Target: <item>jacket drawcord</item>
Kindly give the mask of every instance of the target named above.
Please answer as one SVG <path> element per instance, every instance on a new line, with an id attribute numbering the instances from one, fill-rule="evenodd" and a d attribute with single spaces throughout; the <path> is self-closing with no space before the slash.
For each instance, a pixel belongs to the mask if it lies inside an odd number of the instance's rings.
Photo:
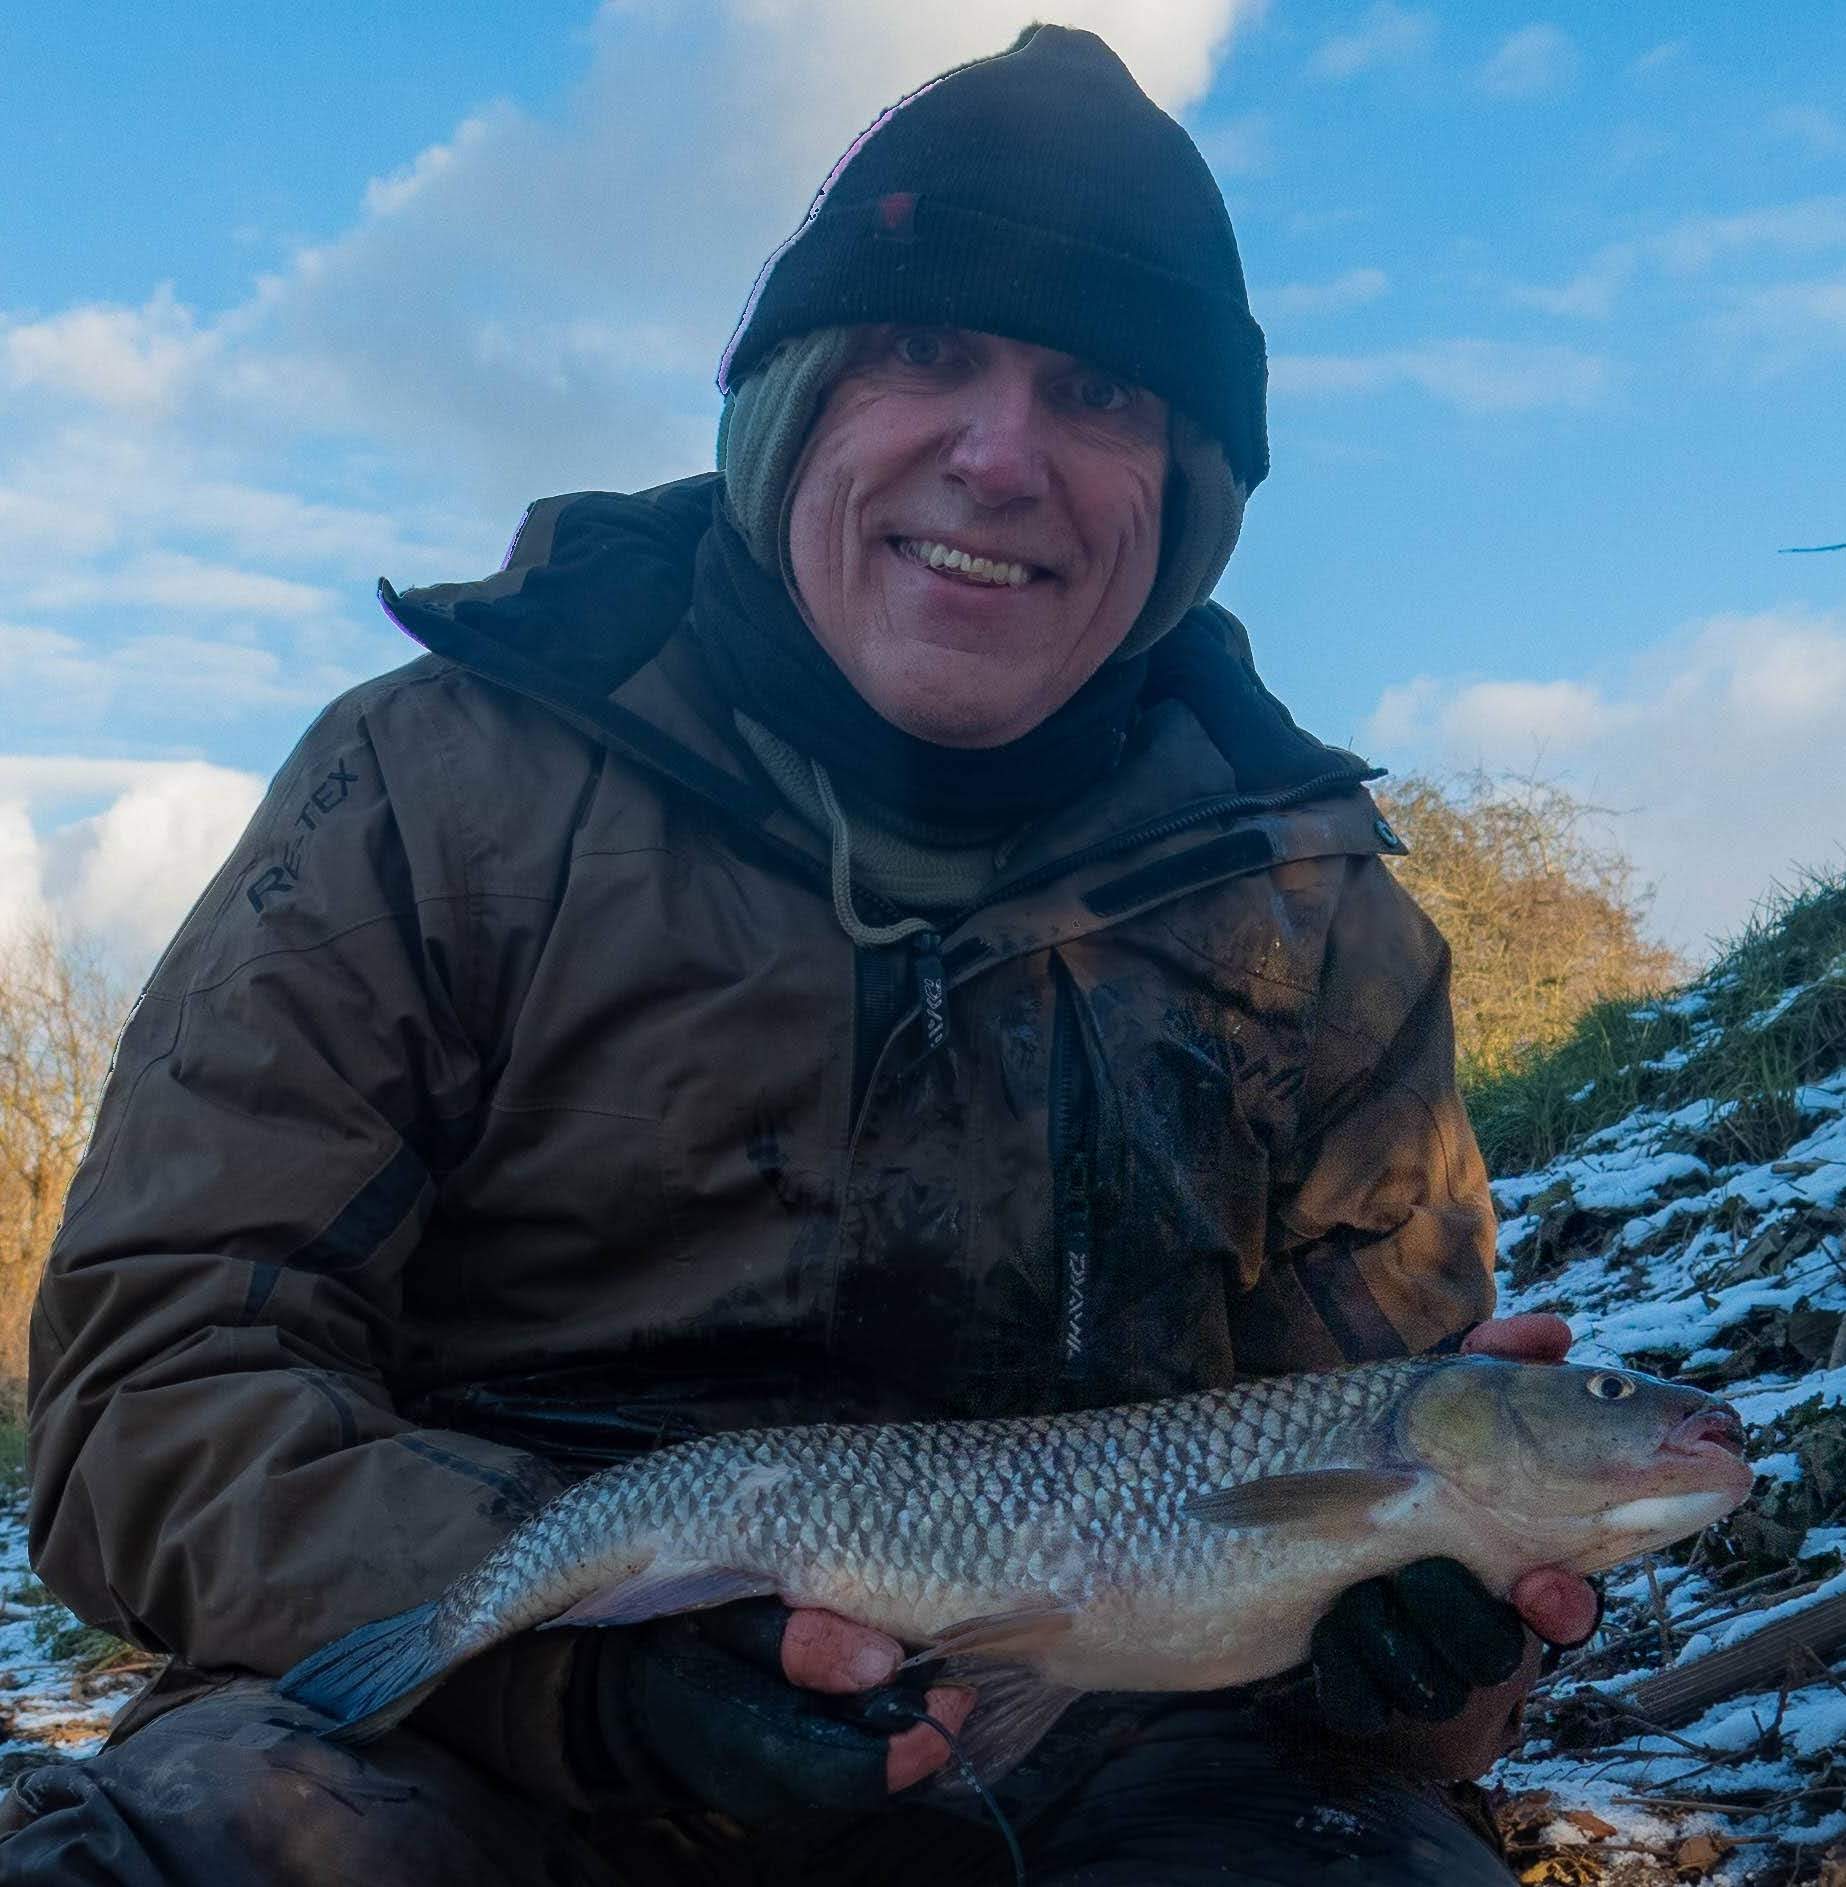
<path id="1" fill-rule="evenodd" d="M 913 939 L 913 974 L 924 1033 L 925 1055 L 941 1047 L 948 1038 L 946 980 L 942 964 L 940 935 L 926 919 L 909 918 L 885 925 L 869 925 L 858 915 L 852 893 L 850 827 L 824 767 L 817 761 L 809 761 L 830 829 L 831 887 L 835 916 L 847 936 L 859 947 L 883 947 Z"/>

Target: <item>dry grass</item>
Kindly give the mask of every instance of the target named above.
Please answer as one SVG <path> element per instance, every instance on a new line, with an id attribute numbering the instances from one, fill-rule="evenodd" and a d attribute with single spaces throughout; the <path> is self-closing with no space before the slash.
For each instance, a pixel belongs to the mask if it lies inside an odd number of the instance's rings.
<path id="1" fill-rule="evenodd" d="M 64 1197 L 88 1139 L 117 1034 L 128 1007 L 125 993 L 96 950 L 49 927 L 38 927 L 0 947 L 0 1420 L 17 1420 L 23 1411 L 29 1309 L 62 1212 Z"/>
<path id="2" fill-rule="evenodd" d="M 1454 957 L 1453 995 L 1459 1060 L 1465 1083 L 1502 1076 L 1532 1052 L 1561 1042 L 1591 1004 L 1662 988 L 1690 974 L 1690 967 L 1643 933 L 1648 898 L 1625 855 L 1606 833 L 1607 813 L 1540 779 L 1479 771 L 1447 779 L 1412 774 L 1381 789 L 1380 802 L 1412 847 L 1397 874 L 1446 936 Z"/>

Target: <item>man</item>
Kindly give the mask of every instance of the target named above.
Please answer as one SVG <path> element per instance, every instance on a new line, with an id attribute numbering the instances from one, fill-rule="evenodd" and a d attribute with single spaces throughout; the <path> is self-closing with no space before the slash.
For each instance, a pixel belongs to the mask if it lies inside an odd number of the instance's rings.
<path id="1" fill-rule="evenodd" d="M 1000 1878 L 991 1832 L 905 1795 L 948 1757 L 922 1706 L 953 1731 L 982 1701 L 965 1689 L 888 1687 L 901 1647 L 841 1620 L 764 1603 L 636 1629 L 532 1635 L 470 1667 L 374 1749 L 340 1751 L 264 1681 L 350 1627 L 436 1593 L 575 1473 L 672 1438 L 753 1423 L 995 1414 L 1147 1398 L 1258 1374 L 1459 1345 L 1556 1357 L 1553 1323 L 1491 1324 L 1486 1182 L 1453 1086 L 1444 948 L 1379 862 L 1401 848 L 1364 793 L 1361 763 L 1302 734 L 1256 680 L 1239 625 L 1205 604 L 1265 466 L 1262 353 L 1224 207 L 1196 150 L 1092 35 L 1047 28 L 914 94 L 861 137 L 759 282 L 725 362 L 721 478 L 534 506 L 499 576 L 385 599 L 434 655 L 343 697 L 316 723 L 158 969 L 129 1027 L 33 1330 L 34 1556 L 44 1578 L 84 1614 L 176 1658 L 95 1761 L 31 1774 L 7 1805 L 0 1880 L 552 1883 Z M 1104 1700 L 1078 1710 L 1008 1785 L 1038 1881 L 1503 1880 L 1504 1870 L 1428 1779 L 1473 1775 L 1499 1752 L 1534 1663 L 1520 1614 L 1434 1561 L 1347 1595 L 1287 1699 Z M 1526 1581 L 1519 1611 L 1553 1640 L 1589 1629 L 1588 1588 L 1557 1572 Z"/>

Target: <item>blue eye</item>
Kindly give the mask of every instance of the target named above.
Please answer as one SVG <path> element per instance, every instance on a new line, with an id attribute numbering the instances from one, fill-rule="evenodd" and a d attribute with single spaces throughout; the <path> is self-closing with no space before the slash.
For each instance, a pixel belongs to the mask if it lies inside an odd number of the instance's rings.
<path id="1" fill-rule="evenodd" d="M 1128 388 L 1120 381 L 1100 373 L 1090 373 L 1080 377 L 1073 383 L 1075 395 L 1079 404 L 1089 411 L 1104 412 L 1119 410 L 1129 404 L 1132 396 Z"/>
<path id="2" fill-rule="evenodd" d="M 941 337 L 925 331 L 913 331 L 897 336 L 893 344 L 896 355 L 907 365 L 925 367 L 940 364 L 946 353 Z"/>

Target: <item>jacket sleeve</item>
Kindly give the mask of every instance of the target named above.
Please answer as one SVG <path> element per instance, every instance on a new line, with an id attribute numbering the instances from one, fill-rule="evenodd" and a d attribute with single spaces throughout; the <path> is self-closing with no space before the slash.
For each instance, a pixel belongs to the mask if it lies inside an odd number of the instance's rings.
<path id="1" fill-rule="evenodd" d="M 32 1556 L 41 1577 L 84 1618 L 195 1665 L 275 1673 L 346 1629 L 430 1596 L 481 1556 L 559 1484 L 536 1457 L 404 1420 L 391 1390 L 402 1366 L 400 1316 L 412 1292 L 440 1296 L 446 1281 L 413 1265 L 444 1167 L 465 1140 L 482 1093 L 481 1031 L 469 1021 L 504 966 L 481 963 L 469 927 L 468 808 L 450 783 L 452 716 L 433 711 L 443 672 L 423 663 L 338 701 L 304 738 L 234 852 L 163 957 L 128 1023 L 34 1311 L 29 1405 Z"/>
<path id="2" fill-rule="evenodd" d="M 1330 934 L 1294 1147 L 1273 1172 L 1266 1257 L 1262 1273 L 1237 1307 L 1234 1335 L 1239 1369 L 1254 1374 L 1324 1368 L 1451 1347 L 1493 1308 L 1495 1223 L 1487 1176 L 1455 1081 L 1449 947 L 1381 862 L 1354 859 Z"/>

